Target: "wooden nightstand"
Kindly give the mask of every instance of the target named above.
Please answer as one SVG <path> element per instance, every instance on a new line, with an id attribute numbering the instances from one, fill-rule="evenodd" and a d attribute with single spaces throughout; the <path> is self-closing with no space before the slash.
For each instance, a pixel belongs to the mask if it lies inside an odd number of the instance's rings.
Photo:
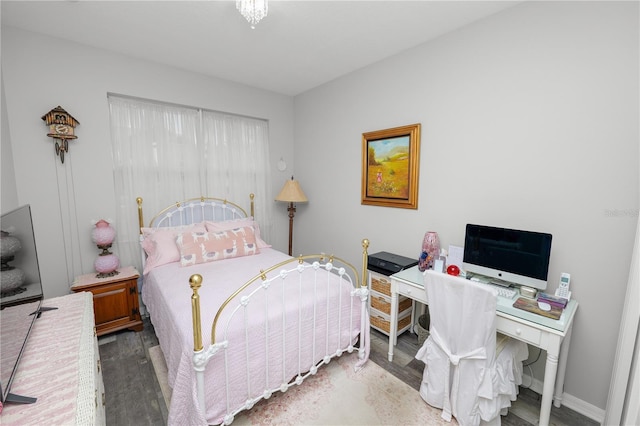
<path id="1" fill-rule="evenodd" d="M 71 287 L 72 291 L 77 292 L 88 291 L 93 293 L 93 297 L 96 331 L 98 336 L 123 329 L 129 329 L 135 331 L 142 331 L 143 327 L 139 306 L 137 282 L 140 273 L 133 267 L 119 268 L 120 273 L 112 277 L 102 278 L 97 278 L 95 272 L 77 277 Z"/>

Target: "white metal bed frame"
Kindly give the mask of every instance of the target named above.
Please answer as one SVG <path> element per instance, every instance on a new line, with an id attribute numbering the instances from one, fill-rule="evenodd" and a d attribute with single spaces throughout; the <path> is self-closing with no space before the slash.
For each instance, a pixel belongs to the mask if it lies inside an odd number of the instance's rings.
<path id="1" fill-rule="evenodd" d="M 323 254 L 301 256 L 286 260 L 263 270 L 236 290 L 219 308 L 211 326 L 211 343 L 207 348 L 203 348 L 200 313 L 201 309 L 199 291 L 204 280 L 200 274 L 192 274 L 189 281 L 192 292 L 191 300 L 194 344 L 193 349 L 193 367 L 196 373 L 198 402 L 203 418 L 206 412 L 204 371 L 209 361 L 217 355 L 224 356 L 225 380 L 229 381 L 226 354 L 229 342 L 227 333 L 231 322 L 238 315 L 243 315 L 245 327 L 245 349 L 249 347 L 246 317 L 252 298 L 272 289 L 272 283 L 279 281 L 283 283 L 281 287 L 283 300 L 287 293 L 285 287 L 302 292 L 302 275 L 311 274 L 315 289 L 320 285 L 334 285 L 337 277 L 339 285 L 346 281 L 352 286 L 351 299 L 359 298 L 361 327 L 357 346 L 353 344 L 357 336 L 350 336 L 348 346 L 328 347 L 328 327 L 325 336 L 327 343 L 322 360 L 315 362 L 308 371 L 300 371 L 300 359 L 298 363 L 298 373 L 294 378 L 283 377 L 279 387 L 262 390 L 262 394 L 249 398 L 239 407 L 230 406 L 227 386 L 227 408 L 223 421 L 225 425 L 232 423 L 236 415 L 242 411 L 250 409 L 261 399 L 268 399 L 276 391 L 286 392 L 292 386 L 302 384 L 306 378 L 317 373 L 319 367 L 346 352 L 358 351 L 358 357 L 362 362 L 365 357 L 365 346 L 369 344 L 368 300 L 369 294 L 366 274 L 367 268 L 369 240 L 363 239 L 362 244 L 362 272 L 360 276 L 355 267 L 340 258 Z M 207 220 L 225 220 L 247 218 L 246 212 L 239 205 L 220 198 L 201 197 L 178 202 L 164 209 L 150 221 L 149 227 L 182 226 Z M 222 337 L 216 340 L 216 327 L 224 309 L 232 309 L 232 313 L 222 327 Z M 137 198 L 140 229 L 143 227 L 142 198 Z M 350 306 L 349 325 L 353 323 L 354 303 L 349 299 Z M 299 355 L 302 350 L 301 333 L 298 333 L 297 350 Z M 256 287 L 248 294 L 238 298 L 250 285 Z M 314 306 L 312 321 L 316 321 L 316 309 L 329 307 Z M 286 325 L 285 313 L 281 312 L 283 332 Z M 254 211 L 254 197 L 251 193 L 251 216 Z M 337 330 L 340 330 L 341 318 L 339 318 Z M 270 314 L 265 308 L 265 318 Z M 247 376 L 251 374 L 247 364 Z M 268 277 L 274 270 L 279 272 Z M 302 312 L 298 309 L 299 319 Z M 266 320 L 265 327 L 269 328 Z M 332 275 L 334 280 L 330 283 Z"/>

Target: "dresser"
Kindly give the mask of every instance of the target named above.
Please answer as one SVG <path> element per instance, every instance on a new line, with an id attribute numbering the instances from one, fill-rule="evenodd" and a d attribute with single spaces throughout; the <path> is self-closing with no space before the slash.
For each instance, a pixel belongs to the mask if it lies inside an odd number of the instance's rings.
<path id="1" fill-rule="evenodd" d="M 10 391 L 14 394 L 37 398 L 36 402 L 29 404 L 5 404 L 0 417 L 0 422 L 3 426 L 48 425 L 105 425 L 104 388 L 97 339 L 94 326 L 93 297 L 88 291 L 44 300 L 42 307 L 56 307 L 57 309 L 42 312 L 34 324 Z"/>

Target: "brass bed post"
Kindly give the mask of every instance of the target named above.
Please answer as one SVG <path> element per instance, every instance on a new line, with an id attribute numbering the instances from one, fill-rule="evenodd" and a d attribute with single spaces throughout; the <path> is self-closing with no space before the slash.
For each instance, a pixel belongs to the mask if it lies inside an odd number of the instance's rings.
<path id="1" fill-rule="evenodd" d="M 143 200 L 141 197 L 137 197 L 136 200 L 138 207 L 139 230 L 139 233 L 142 234 L 142 229 L 144 226 L 143 217 L 142 204 Z"/>
<path id="2" fill-rule="evenodd" d="M 254 200 L 255 194 L 251 193 L 250 194 L 250 216 L 254 218 L 255 220 L 254 204 Z"/>
<path id="3" fill-rule="evenodd" d="M 201 287 L 202 280 L 202 276 L 198 274 L 192 274 L 189 280 L 190 286 L 193 292 L 191 297 L 193 330 L 194 344 L 194 351 L 197 352 L 203 350 L 201 329 L 200 308 L 200 297 L 197 290 Z"/>
<path id="4" fill-rule="evenodd" d="M 368 252 L 369 240 L 367 239 L 363 239 L 362 242 L 363 251 L 362 266 L 362 281 L 361 286 L 364 287 L 368 287 L 367 275 L 368 265 Z"/>

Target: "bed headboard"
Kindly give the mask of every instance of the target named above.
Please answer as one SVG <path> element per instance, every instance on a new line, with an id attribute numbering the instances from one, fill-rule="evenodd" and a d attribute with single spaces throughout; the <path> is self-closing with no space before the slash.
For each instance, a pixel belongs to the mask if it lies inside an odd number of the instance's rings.
<path id="1" fill-rule="evenodd" d="M 247 212 L 237 204 L 221 198 L 205 197 L 193 198 L 177 202 L 167 207 L 155 215 L 150 221 L 148 227 L 152 228 L 182 226 L 205 221 L 219 221 L 239 219 L 248 217 Z M 141 234 L 144 226 L 142 203 L 143 199 L 139 196 L 136 200 L 138 207 L 138 213 L 140 232 Z M 254 217 L 254 194 L 250 194 L 250 216 Z"/>

